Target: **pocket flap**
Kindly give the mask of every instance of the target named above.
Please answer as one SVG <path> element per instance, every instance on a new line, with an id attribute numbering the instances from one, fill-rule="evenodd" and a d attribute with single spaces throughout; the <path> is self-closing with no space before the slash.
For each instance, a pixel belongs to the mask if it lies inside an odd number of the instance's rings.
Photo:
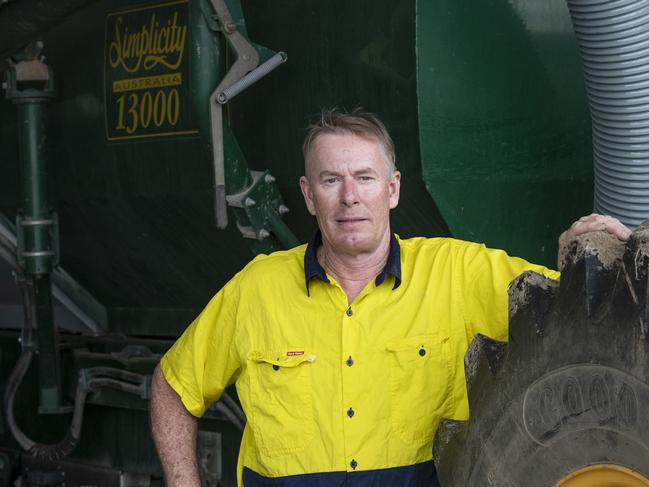
<path id="1" fill-rule="evenodd" d="M 248 359 L 254 362 L 261 363 L 265 363 L 281 367 L 295 367 L 305 362 L 313 362 L 317 356 L 305 350 L 296 351 L 293 349 L 289 351 L 275 352 L 251 351 L 248 355 Z"/>
<path id="2" fill-rule="evenodd" d="M 386 345 L 386 349 L 392 352 L 396 352 L 418 348 L 426 348 L 444 341 L 436 334 L 426 334 L 424 335 L 419 335 L 405 338 L 401 338 L 390 340 Z"/>

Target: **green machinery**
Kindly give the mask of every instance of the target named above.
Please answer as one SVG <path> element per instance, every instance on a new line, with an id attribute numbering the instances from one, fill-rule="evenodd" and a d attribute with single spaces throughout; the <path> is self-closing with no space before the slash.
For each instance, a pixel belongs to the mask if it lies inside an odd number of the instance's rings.
<path id="1" fill-rule="evenodd" d="M 592 205 L 590 123 L 576 45 L 567 9 L 562 1 L 330 1 L 183 0 L 140 2 L 120 0 L 66 1 L 45 7 L 34 0 L 15 0 L 0 4 L 0 70 L 5 81 L 0 109 L 0 373 L 6 401 L 0 431 L 0 478 L 7 486 L 20 475 L 25 485 L 82 485 L 161 485 L 161 473 L 148 431 L 148 386 L 152 370 L 162 354 L 221 285 L 255 254 L 293 246 L 310 239 L 316 225 L 304 208 L 297 181 L 302 172 L 301 143 L 306 125 L 325 107 L 363 107 L 382 117 L 396 141 L 398 167 L 403 175 L 401 204 L 393 213 L 393 229 L 402 236 L 450 235 L 484 242 L 537 262 L 553 265 L 558 233 Z M 217 404 L 200 423 L 199 454 L 206 485 L 233 486 L 242 419 L 232 399 Z"/>

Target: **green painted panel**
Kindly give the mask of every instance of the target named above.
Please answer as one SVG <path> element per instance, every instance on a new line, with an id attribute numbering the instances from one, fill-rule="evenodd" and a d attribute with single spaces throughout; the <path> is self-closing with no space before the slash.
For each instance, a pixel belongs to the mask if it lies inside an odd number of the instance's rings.
<path id="1" fill-rule="evenodd" d="M 578 53 L 565 1 L 503 0 L 439 0 L 417 2 L 417 74 L 418 110 L 423 178 L 454 236 L 483 242 L 540 263 L 553 265 L 556 259 L 556 240 L 560 232 L 577 217 L 590 211 L 592 204 L 592 176 L 590 124 Z"/>
<path id="2" fill-rule="evenodd" d="M 288 52 L 288 62 L 229 103 L 229 115 L 233 129 L 250 164 L 256 169 L 269 168 L 276 177 L 284 199 L 292 211 L 284 218 L 302 239 L 308 239 L 315 229 L 315 222 L 306 212 L 297 179 L 304 173 L 301 149 L 306 127 L 320 112 L 321 108 L 342 107 L 349 109 L 360 106 L 379 115 L 386 124 L 395 142 L 398 167 L 402 173 L 401 201 L 392 216 L 392 227 L 403 236 L 440 235 L 448 231 L 422 181 L 418 141 L 415 67 L 415 1 L 362 0 L 358 1 L 275 0 L 270 2 L 243 0 L 242 5 L 250 38 L 258 43 Z"/>

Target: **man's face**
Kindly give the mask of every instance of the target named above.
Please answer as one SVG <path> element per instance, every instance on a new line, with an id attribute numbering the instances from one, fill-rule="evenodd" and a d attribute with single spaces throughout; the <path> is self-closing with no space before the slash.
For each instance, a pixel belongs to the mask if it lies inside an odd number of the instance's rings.
<path id="1" fill-rule="evenodd" d="M 375 251 L 389 232 L 389 210 L 396 207 L 399 199 L 400 173 L 396 170 L 390 176 L 380 143 L 374 138 L 365 138 L 350 134 L 325 134 L 317 137 L 308 156 L 307 176 L 300 179 L 300 185 L 309 212 L 316 218 L 324 239 L 336 253 L 358 255 Z"/>

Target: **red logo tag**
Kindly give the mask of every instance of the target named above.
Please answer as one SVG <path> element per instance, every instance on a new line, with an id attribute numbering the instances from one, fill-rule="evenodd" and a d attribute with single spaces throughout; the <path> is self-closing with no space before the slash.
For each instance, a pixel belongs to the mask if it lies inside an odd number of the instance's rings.
<path id="1" fill-rule="evenodd" d="M 304 355 L 304 351 L 290 351 L 285 355 L 290 356 L 299 356 Z"/>

